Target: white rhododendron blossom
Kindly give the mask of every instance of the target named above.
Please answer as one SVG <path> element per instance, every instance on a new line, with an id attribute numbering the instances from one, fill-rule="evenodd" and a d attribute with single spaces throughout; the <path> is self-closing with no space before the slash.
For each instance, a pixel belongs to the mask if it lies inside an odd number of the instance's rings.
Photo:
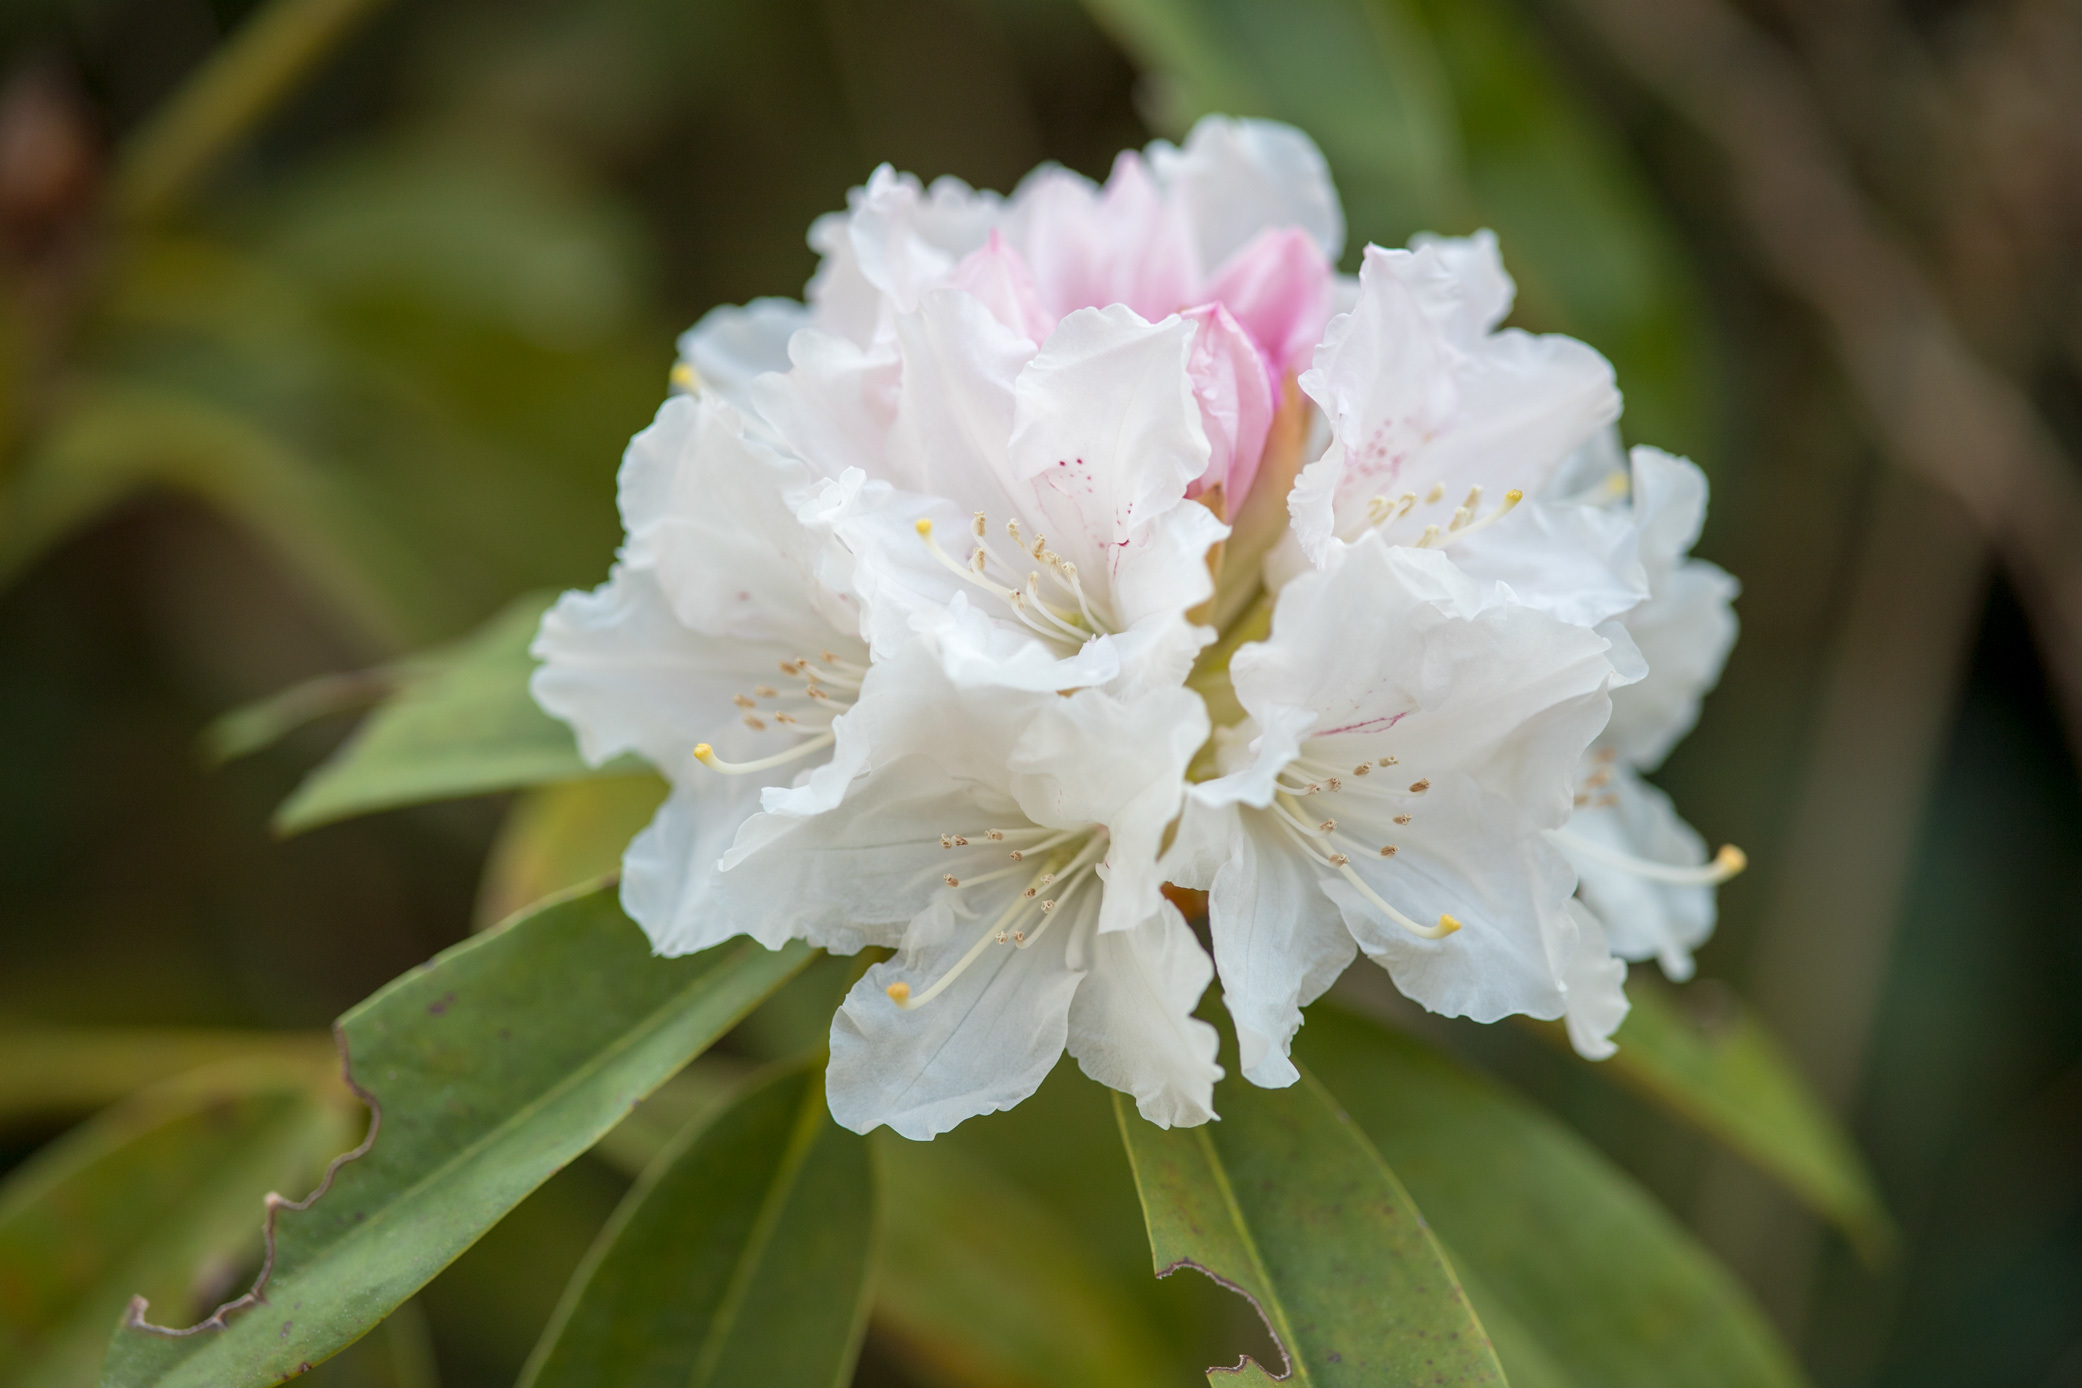
<path id="1" fill-rule="evenodd" d="M 860 707 L 877 755 L 838 808 L 814 817 L 769 820 L 759 848 L 725 874 L 722 904 L 735 918 L 822 937 L 862 922 L 889 922 L 870 941 L 900 947 L 897 956 L 870 969 L 834 1020 L 830 1088 L 833 1115 L 862 1132 L 884 1123 L 908 1137 L 927 1138 L 970 1116 L 1008 1107 L 1033 1091 L 1067 1048 L 1090 1075 L 1135 1097 L 1144 1116 L 1163 1125 L 1200 1123 L 1211 1116 L 1216 1032 L 1191 1016 L 1214 970 L 1176 908 L 1162 896 L 1157 851 L 1183 800 L 1186 766 L 1209 732 L 1199 699 L 1179 686 L 1128 701 L 1090 688 L 1064 698 L 1053 692 L 994 691 L 985 699 L 957 685 L 917 646 L 876 667 L 884 686 Z"/>
<path id="2" fill-rule="evenodd" d="M 1516 1013 L 1564 1020 L 1579 1051 L 1603 1056 L 1625 1012 L 1625 959 L 1657 957 L 1676 976 L 1712 924 L 1711 884 L 1727 872 L 1643 779 L 1691 723 L 1733 640 L 1732 579 L 1687 555 L 1704 512 L 1704 480 L 1688 462 L 1616 445 L 1620 401 L 1609 364 L 1584 343 L 1501 328 L 1513 291 L 1490 235 L 1365 250 L 1356 280 L 1337 276 L 1344 221 L 1321 154 L 1297 130 L 1209 117 L 1184 142 L 1121 155 L 1103 186 L 1051 165 L 1005 196 L 879 169 L 810 235 L 822 261 L 803 302 L 769 299 L 712 312 L 682 338 L 672 398 L 630 448 L 620 482 L 627 541 L 605 586 L 563 598 L 543 620 L 534 690 L 596 764 L 633 751 L 665 772 L 673 792 L 625 856 L 622 901 L 662 954 L 700 950 L 733 935 L 893 953 L 868 967 L 833 1020 L 827 1094 L 840 1123 L 924 1138 L 1027 1097 L 1065 1053 L 1165 1126 L 1215 1117 L 1217 1031 L 1194 1012 L 1218 976 L 1247 1080 L 1288 1085 L 1301 1013 L 1363 952 L 1424 1007 L 1487 1021 Z M 1204 925 L 1180 913 L 1178 888 L 1208 893 Z"/>
<path id="3" fill-rule="evenodd" d="M 1490 1021 L 1515 1012 L 1550 1017 L 1610 1003 L 1570 997 L 1582 931 L 1568 904 L 1576 882 L 1566 860 L 1542 834 L 1567 820 L 1576 762 L 1608 719 L 1613 671 L 1605 638 L 1480 587 L 1438 552 L 1388 544 L 1377 533 L 1331 551 L 1325 570 L 1301 575 L 1280 592 L 1269 639 L 1240 649 L 1229 674 L 1249 722 L 1217 736 L 1223 775 L 1196 786 L 1170 866 L 1180 884 L 1207 888 L 1214 946 L 1247 1077 L 1278 1086 L 1296 1078 L 1285 1051 L 1305 1005 L 1337 979 L 1359 948 L 1388 969 L 1402 993 L 1436 1011 Z M 1614 966 L 1581 981 L 1617 994 L 1623 971 Z"/>

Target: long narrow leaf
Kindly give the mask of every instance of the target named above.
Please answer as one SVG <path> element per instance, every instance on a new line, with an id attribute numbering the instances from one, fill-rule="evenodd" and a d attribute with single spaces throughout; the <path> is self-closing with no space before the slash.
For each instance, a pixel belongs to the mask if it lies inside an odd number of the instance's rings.
<path id="1" fill-rule="evenodd" d="M 821 1056 L 767 1074 L 716 1115 L 698 1118 L 654 1163 L 623 1203 L 583 1264 L 522 1378 L 523 1388 L 689 1388 L 756 1383 L 774 1388 L 839 1388 L 850 1380 L 866 1323 L 876 1197 L 866 1140 L 833 1124 L 824 1099 Z"/>
<path id="2" fill-rule="evenodd" d="M 1493 1331 L 1513 1384 L 1553 1381 L 1593 1388 L 1789 1388 L 1802 1378 L 1744 1289 L 1636 1185 L 1560 1124 L 1415 1040 L 1319 1004 L 1300 1033 L 1296 1050 L 1389 1159 L 1468 1278 L 1467 1290 Z"/>
<path id="3" fill-rule="evenodd" d="M 341 749 L 312 773 L 275 815 L 276 830 L 288 835 L 358 814 L 404 805 L 581 778 L 597 774 L 582 761 L 570 730 L 541 710 L 527 690 L 533 662 L 527 650 L 549 598 L 536 594 L 518 599 L 471 637 L 450 650 L 416 660 L 401 691 L 377 709 Z"/>
<path id="4" fill-rule="evenodd" d="M 1142 1199 L 1158 1276 L 1193 1266 L 1253 1300 L 1285 1357 L 1281 1381 L 1310 1385 L 1501 1384 L 1506 1380 L 1489 1340 L 1418 1208 L 1371 1143 L 1306 1071 L 1298 1084 L 1285 1090 L 1262 1090 L 1233 1078 L 1216 1089 L 1221 1121 L 1189 1129 L 1158 1130 L 1116 1098 L 1116 1110 Z M 1245 1360 L 1243 1382 L 1272 1382 L 1270 1369 Z"/>
<path id="5" fill-rule="evenodd" d="M 657 959 L 607 889 L 553 905 L 460 945 L 396 981 L 345 1016 L 338 1025 L 351 1073 L 379 1115 L 365 1150 L 336 1164 L 330 1183 L 302 1204 L 270 1207 L 271 1256 L 259 1287 L 194 1329 L 175 1334 L 149 1326 L 150 1308 L 140 1301 L 110 1342 L 103 1382 L 111 1388 L 231 1388 L 274 1383 L 338 1352 L 388 1315 L 557 1170 L 584 1151 L 643 1098 L 808 962 L 815 952 L 799 944 L 775 953 L 743 940 L 679 959 Z"/>

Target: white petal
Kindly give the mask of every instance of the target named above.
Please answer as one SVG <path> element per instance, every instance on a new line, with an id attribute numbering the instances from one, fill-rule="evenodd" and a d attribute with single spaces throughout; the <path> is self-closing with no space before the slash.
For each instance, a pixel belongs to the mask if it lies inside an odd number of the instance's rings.
<path id="1" fill-rule="evenodd" d="M 851 992 L 833 1020 L 826 1084 L 832 1116 L 843 1126 L 863 1134 L 883 1124 L 912 1140 L 927 1140 L 970 1117 L 1011 1107 L 1033 1093 L 1063 1053 L 1080 975 L 1066 964 L 1065 953 L 1074 920 L 1059 921 L 1029 949 L 994 944 L 938 997 L 910 1012 L 898 1008 L 885 992 L 891 983 L 905 982 L 916 997 L 970 949 L 985 924 L 955 918 L 944 898 L 910 924 L 899 957 L 873 966 Z M 1080 909 L 1097 909 L 1087 894 Z"/>
<path id="2" fill-rule="evenodd" d="M 713 638 L 691 631 L 674 617 L 651 570 L 623 563 L 616 566 L 606 584 L 589 592 L 567 592 L 547 613 L 530 651 L 541 663 L 531 677 L 531 692 L 544 709 L 573 727 L 583 757 L 596 767 L 632 750 L 675 779 L 693 773 L 692 747 L 708 740 L 725 756 L 761 756 L 784 744 L 743 727 L 733 699 L 767 677 L 789 648 Z"/>
<path id="3" fill-rule="evenodd" d="M 1337 533 L 1353 535 L 1366 526 L 1369 499 L 1443 488 L 1436 515 L 1421 512 L 1398 521 L 1412 540 L 1425 522 L 1444 524 L 1470 486 L 1483 486 L 1493 498 L 1512 488 L 1535 494 L 1560 461 L 1617 416 L 1620 404 L 1609 363 L 1574 339 L 1481 331 L 1497 292 L 1483 255 L 1448 256 L 1432 243 L 1412 253 L 1369 247 L 1362 267 L 1360 297 L 1352 312 L 1332 321 L 1301 385 L 1331 419 L 1341 444 L 1315 463 L 1292 507 L 1302 543 L 1318 561 L 1325 538 L 1321 505 L 1326 494 L 1335 501 Z"/>
<path id="4" fill-rule="evenodd" d="M 1333 263 L 1342 253 L 1345 231 L 1342 210 L 1324 158 L 1308 136 L 1296 128 L 1270 121 L 1207 115 L 1197 122 L 1181 150 L 1159 142 L 1149 147 L 1149 163 L 1170 198 L 1185 211 L 1193 229 L 1202 266 L 1220 264 L 1264 228 L 1290 226 L 1303 228 Z"/>
<path id="5" fill-rule="evenodd" d="M 901 364 L 892 338 L 864 347 L 840 335 L 814 327 L 798 331 L 789 343 L 791 367 L 784 375 L 769 374 L 756 379 L 749 389 L 760 416 L 791 452 L 820 477 L 836 477 L 853 468 L 871 478 L 889 480 L 888 443 L 898 405 L 901 382 Z"/>
<path id="6" fill-rule="evenodd" d="M 1371 533 L 1356 544 L 1335 546 L 1326 569 L 1298 577 L 1279 593 L 1271 639 L 1239 649 L 1229 668 L 1237 697 L 1262 727 L 1279 727 L 1283 708 L 1317 713 L 1307 749 L 1339 767 L 1390 754 L 1402 759 L 1397 775 L 1432 778 L 1449 769 L 1467 773 L 1548 828 L 1567 817 L 1576 760 L 1607 720 L 1611 671 L 1605 638 L 1519 604 L 1485 599 L 1442 553 L 1387 546 Z"/>
<path id="7" fill-rule="evenodd" d="M 1354 826 L 1353 838 L 1393 835 L 1397 853 L 1391 858 L 1354 854 L 1351 865 L 1383 899 L 1425 927 L 1450 914 L 1463 928 L 1441 939 L 1420 939 L 1387 918 L 1344 878 L 1324 872 L 1323 884 L 1361 948 L 1390 971 L 1399 991 L 1437 1013 L 1488 1022 L 1516 1013 L 1555 1019 L 1564 1012 L 1563 971 L 1574 953 L 1576 929 L 1565 908 L 1576 882 L 1568 863 L 1509 803 L 1458 775 L 1437 778 L 1408 826 Z"/>
<path id="8" fill-rule="evenodd" d="M 759 787 L 754 779 L 711 776 L 701 781 L 689 780 L 679 784 L 625 851 L 620 896 L 624 910 L 644 929 L 656 953 L 669 957 L 697 952 L 744 932 L 726 905 L 715 900 L 719 859 L 744 820 L 758 809 Z M 769 937 L 760 942 L 777 948 L 783 938 Z"/>
<path id="9" fill-rule="evenodd" d="M 939 289 L 926 296 L 916 312 L 898 317 L 893 327 L 902 357 L 902 386 L 890 441 L 887 477 L 908 490 L 949 498 L 964 512 L 983 511 L 997 526 L 1020 512 L 1019 501 L 1027 492 L 1007 450 L 1015 421 L 1015 383 L 1036 353 L 1036 346 L 999 322 L 981 301 L 958 289 Z"/>
<path id="10" fill-rule="evenodd" d="M 765 812 L 748 819 L 725 856 L 712 896 L 739 932 L 772 944 L 796 936 L 844 954 L 864 944 L 894 944 L 904 923 L 947 894 L 942 878 L 949 861 L 939 836 L 990 823 L 992 808 L 923 757 L 907 756 L 879 766 L 855 781 L 839 807 L 806 818 Z M 998 799 L 996 820 L 1011 818 L 1010 803 Z"/>
<path id="11" fill-rule="evenodd" d="M 874 170 L 866 186 L 849 192 L 849 212 L 821 218 L 812 227 L 811 244 L 825 256 L 807 291 L 819 324 L 865 347 L 886 325 L 889 312 L 909 312 L 926 290 L 945 282 L 957 261 L 982 243 L 999 210 L 996 195 L 975 192 L 955 178 L 939 178 L 927 192 L 913 175 L 896 173 L 886 164 Z"/>
<path id="12" fill-rule="evenodd" d="M 1167 901 L 1160 912 L 1132 930 L 1098 933 L 1091 939 L 1088 966 L 1070 1008 L 1067 1047 L 1089 1077 L 1135 1098 L 1140 1115 L 1161 1127 L 1194 1126 L 1213 1118 L 1212 1088 L 1223 1072 L 1215 1061 L 1219 1041 L 1214 1027 L 1192 1015 L 1215 970 L 1181 915 Z"/>
<path id="13" fill-rule="evenodd" d="M 821 579 L 833 571 L 825 546 L 798 518 L 795 504 L 812 480 L 802 467 L 745 436 L 740 412 L 716 396 L 668 398 L 653 424 L 632 439 L 619 474 L 621 506 L 628 535 L 623 552 L 628 563 L 652 568 L 678 619 L 689 627 L 714 636 L 816 649 L 858 632 L 860 617 L 846 594 L 832 591 Z"/>
<path id="14" fill-rule="evenodd" d="M 1519 601 L 1575 625 L 1592 627 L 1636 608 L 1649 594 L 1649 579 L 1640 557 L 1640 535 L 1628 512 L 1615 508 L 1565 503 L 1557 504 L 1529 498 L 1500 520 L 1453 544 L 1449 551 L 1456 566 L 1482 583 L 1505 583 Z M 1485 503 L 1493 506 L 1501 499 L 1491 495 Z"/>
<path id="15" fill-rule="evenodd" d="M 1605 739 L 1631 766 L 1653 770 L 1697 720 L 1702 697 L 1717 681 L 1737 635 L 1738 624 L 1731 605 L 1740 585 L 1712 563 L 1685 558 L 1705 513 L 1706 482 L 1695 465 L 1652 449 L 1638 448 L 1633 451 L 1634 511 L 1641 527 L 1651 589 L 1649 598 L 1624 618 L 1650 669 L 1647 677 L 1623 691 L 1615 691 L 1613 717 Z"/>
<path id="16" fill-rule="evenodd" d="M 1425 281 L 1424 295 L 1431 315 L 1445 330 L 1450 341 L 1464 348 L 1475 347 L 1507 317 L 1515 295 L 1515 284 L 1504 267 L 1495 234 L 1485 228 L 1464 239 L 1419 232 L 1409 243 L 1413 254 L 1406 264 L 1409 277 Z"/>
<path id="17" fill-rule="evenodd" d="M 756 299 L 743 306 L 727 305 L 714 308 L 678 338 L 679 359 L 696 373 L 698 388 L 715 391 L 739 410 L 751 410 L 750 383 L 760 374 L 789 370 L 788 341 L 796 330 L 809 324 L 809 311 L 795 300 L 768 297 Z"/>
<path id="18" fill-rule="evenodd" d="M 1706 842 L 1676 814 L 1668 796 L 1618 763 L 1602 768 L 1609 779 L 1594 795 L 1592 804 L 1578 809 L 1565 826 L 1566 836 L 1557 842 L 1578 871 L 1581 897 L 1603 924 L 1613 953 L 1631 960 L 1658 959 L 1668 977 L 1681 982 L 1693 974 L 1692 952 L 1710 936 L 1717 918 L 1714 888 L 1655 882 L 1586 853 L 1571 851 L 1567 838 L 1579 838 L 1627 856 L 1675 866 L 1701 866 L 1709 860 Z"/>
<path id="19" fill-rule="evenodd" d="M 1299 1077 L 1289 1057 L 1290 1041 L 1302 1022 L 1300 1009 L 1316 999 L 1342 974 L 1357 952 L 1353 938 L 1320 883 L 1322 872 L 1262 815 L 1241 813 L 1233 807 L 1217 811 L 1193 810 L 1188 815 L 1224 816 L 1233 829 L 1209 891 L 1209 910 L 1216 965 L 1223 980 L 1224 1000 L 1237 1029 L 1242 1072 L 1255 1084 L 1284 1088 Z"/>
<path id="20" fill-rule="evenodd" d="M 1577 946 L 1563 977 L 1567 993 L 1565 1019 L 1567 1033 L 1575 1050 L 1589 1060 L 1607 1059 L 1618 1050 L 1611 1039 L 1630 1008 L 1624 992 L 1626 965 L 1610 954 L 1597 919 L 1578 902 L 1570 902 L 1569 911 L 1578 931 Z"/>
<path id="21" fill-rule="evenodd" d="M 1120 633 L 1153 621 L 1171 631 L 1158 642 L 1163 655 L 1174 664 L 1179 655 L 1177 623 L 1184 612 L 1213 593 L 1205 561 L 1208 548 L 1228 530 L 1203 507 L 1183 503 L 1185 488 L 1205 470 L 1210 451 L 1187 369 L 1193 327 L 1179 318 L 1152 325 L 1120 306 L 1071 313 L 1020 376 L 1011 452 L 1015 472 L 1033 488 L 1029 516 L 1053 550 L 1075 563 L 1085 590 L 1099 599 Z M 1190 635 L 1183 659 L 1189 663 L 1202 638 Z M 1153 683 L 1183 676 L 1167 668 Z"/>
<path id="22" fill-rule="evenodd" d="M 1210 453 L 1188 371 L 1194 327 L 1178 317 L 1150 324 L 1122 305 L 1072 312 L 1019 375 L 1011 455 L 1014 475 L 1033 484 L 1051 547 L 1076 562 L 1085 576 L 1110 575 L 1119 565 L 1113 551 L 1134 541 L 1149 522 L 1182 503 L 1186 487 L 1206 470 Z"/>
<path id="23" fill-rule="evenodd" d="M 1066 827 L 1091 823 L 1106 825 L 1112 835 L 1101 872 L 1108 883 L 1100 926 L 1103 931 L 1127 930 L 1163 907 L 1158 859 L 1165 830 L 1181 809 L 1186 766 L 1208 735 L 1207 714 L 1197 694 L 1175 687 L 1128 701 L 1088 688 L 1066 698 L 1046 699 L 1005 761 L 1012 792 L 1029 818 L 1036 823 Z"/>

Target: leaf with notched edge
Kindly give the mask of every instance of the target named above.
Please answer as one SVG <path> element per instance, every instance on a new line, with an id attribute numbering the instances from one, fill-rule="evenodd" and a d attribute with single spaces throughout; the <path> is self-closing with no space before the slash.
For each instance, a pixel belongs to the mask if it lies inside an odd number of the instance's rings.
<path id="1" fill-rule="evenodd" d="M 305 1210 L 281 1209 L 261 1304 L 228 1311 L 222 1329 L 201 1329 L 177 1338 L 150 1330 L 137 1313 L 111 1339 L 102 1382 L 109 1388 L 240 1388 L 275 1383 L 337 1352 L 386 1317 L 553 1173 L 592 1145 L 639 1101 L 811 960 L 816 952 L 798 943 L 775 953 L 742 939 L 690 957 L 659 959 L 605 889 L 552 904 L 453 948 L 396 981 L 346 1015 L 338 1025 L 353 1079 L 367 1091 L 378 1116 L 367 1154 L 338 1168 L 331 1190 Z"/>
<path id="2" fill-rule="evenodd" d="M 1372 1145 L 1305 1069 L 1298 1084 L 1283 1090 L 1260 1089 L 1232 1076 L 1216 1088 L 1220 1122 L 1165 1131 L 1140 1119 L 1117 1097 L 1116 1110 L 1142 1199 L 1158 1276 L 1193 1266 L 1252 1299 L 1287 1360 L 1279 1379 L 1247 1358 L 1220 1382 L 1368 1386 L 1441 1382 L 1502 1385 L 1505 1380 L 1494 1351 L 1446 1258 L 1413 1202 Z"/>

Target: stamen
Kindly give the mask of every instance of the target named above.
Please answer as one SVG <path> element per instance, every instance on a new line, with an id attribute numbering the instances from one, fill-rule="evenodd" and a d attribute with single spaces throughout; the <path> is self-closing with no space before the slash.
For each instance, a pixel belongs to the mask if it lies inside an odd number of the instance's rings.
<path id="1" fill-rule="evenodd" d="M 1399 825 L 1406 825 L 1411 822 L 1412 818 L 1409 814 L 1404 813 L 1393 816 L 1393 822 Z"/>
<path id="2" fill-rule="evenodd" d="M 1563 830 L 1548 830 L 1549 837 L 1568 849 L 1590 859 L 1646 879 L 1678 885 L 1715 886 L 1742 872 L 1747 866 L 1746 854 L 1734 844 L 1723 845 L 1711 862 L 1700 865 L 1673 865 L 1634 856 Z"/>
<path id="3" fill-rule="evenodd" d="M 1422 778 L 1408 786 L 1409 792 L 1413 794 L 1422 794 L 1430 788 L 1431 784 L 1428 778 Z"/>
<path id="4" fill-rule="evenodd" d="M 756 696 L 764 698 L 774 698 L 779 696 L 779 690 L 772 686 L 763 684 L 754 686 L 753 692 Z"/>
<path id="5" fill-rule="evenodd" d="M 711 769 L 730 775 L 751 774 L 792 761 L 830 744 L 835 740 L 835 733 L 827 732 L 814 736 L 782 752 L 748 762 L 734 763 L 723 760 L 715 755 L 709 743 L 699 743 L 693 750 L 693 756 Z"/>
<path id="6" fill-rule="evenodd" d="M 766 731 L 766 724 L 754 715 L 746 714 L 742 720 L 747 727 L 754 731 Z"/>
<path id="7" fill-rule="evenodd" d="M 908 984 L 893 984 L 884 991 L 901 1010 L 909 1011 L 924 1006 L 947 988 L 994 942 L 1003 942 L 1004 934 L 1025 910 L 1034 894 L 1034 887 L 1053 874 L 1038 874 L 1027 890 L 1012 901 L 1001 914 L 977 939 L 959 961 L 923 992 L 913 997 Z M 1055 905 L 1066 899 L 1089 871 L 1089 866 L 1108 840 L 1108 835 L 1102 830 L 1094 834 L 1063 871 L 1078 871 L 1079 879 L 1043 907 L 1045 924 L 1030 939 L 1023 930 L 1012 930 L 1011 940 L 1015 947 L 1024 947 L 1044 933 Z M 1069 831 L 1065 836 L 1083 831 Z"/>
<path id="8" fill-rule="evenodd" d="M 1384 858 L 1392 858 L 1397 854 L 1398 850 L 1397 846 L 1393 845 L 1383 845 L 1379 851 L 1379 855 Z"/>
<path id="9" fill-rule="evenodd" d="M 1386 901 L 1351 867 L 1348 857 L 1341 853 L 1325 853 L 1312 844 L 1288 821 L 1286 825 L 1289 835 L 1309 856 L 1338 872 L 1356 887 L 1372 904 L 1397 925 L 1418 938 L 1440 939 L 1458 931 L 1463 926 L 1454 916 L 1442 913 L 1437 924 L 1430 927 L 1422 926 Z"/>
<path id="10" fill-rule="evenodd" d="M 749 710 L 757 707 L 756 700 L 743 694 L 733 695 L 733 703 L 738 707 Z"/>
<path id="11" fill-rule="evenodd" d="M 1351 769 L 1354 776 L 1365 776 L 1371 773 L 1372 767 L 1371 763 L 1363 762 Z"/>
<path id="12" fill-rule="evenodd" d="M 1424 498 L 1426 504 L 1436 504 L 1444 495 L 1444 487 L 1442 482 L 1435 482 Z"/>

